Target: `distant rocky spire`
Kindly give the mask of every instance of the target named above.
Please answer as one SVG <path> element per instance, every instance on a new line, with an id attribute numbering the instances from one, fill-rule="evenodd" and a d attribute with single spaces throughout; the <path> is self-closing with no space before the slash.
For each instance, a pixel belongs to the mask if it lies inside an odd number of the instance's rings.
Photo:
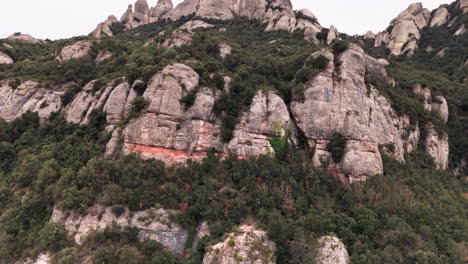
<path id="1" fill-rule="evenodd" d="M 159 0 L 156 6 L 150 9 L 150 23 L 152 23 L 158 21 L 166 14 L 171 10 L 173 9 L 173 4 L 171 0 Z"/>

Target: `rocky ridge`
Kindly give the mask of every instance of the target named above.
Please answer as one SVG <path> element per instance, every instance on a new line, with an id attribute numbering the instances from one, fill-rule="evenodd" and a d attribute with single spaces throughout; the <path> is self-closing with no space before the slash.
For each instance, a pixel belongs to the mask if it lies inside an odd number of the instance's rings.
<path id="1" fill-rule="evenodd" d="M 236 16 L 243 16 L 253 20 L 258 20 L 267 24 L 266 31 L 283 30 L 290 32 L 294 32 L 298 30 L 304 30 L 304 35 L 305 39 L 318 43 L 317 34 L 322 31 L 322 27 L 317 21 L 316 17 L 308 10 L 304 9 L 298 11 L 294 11 L 290 0 L 257 0 L 253 1 L 242 0 L 238 1 L 232 0 L 215 1 L 211 0 L 186 0 L 173 8 L 172 0 L 159 0 L 155 7 L 150 8 L 145 0 L 138 0 L 134 5 L 130 5 L 119 21 L 115 16 L 111 16 L 105 21 L 99 24 L 93 32 L 94 37 L 113 36 L 112 25 L 119 22 L 123 24 L 125 30 L 129 30 L 145 24 L 156 22 L 163 19 L 173 20 L 177 20 L 185 16 L 194 15 L 201 18 L 227 20 L 232 19 Z"/>
<path id="2" fill-rule="evenodd" d="M 191 68 L 182 64 L 171 64 L 151 78 L 143 95 L 149 106 L 140 116 L 131 120 L 123 127 L 117 127 L 129 114 L 133 100 L 139 95 L 133 88 L 137 83 L 131 84 L 125 81 L 113 81 L 95 91 L 95 80 L 84 86 L 68 105 L 62 106 L 61 97 L 65 88 L 47 89 L 32 81 L 22 83 L 16 88 L 8 81 L 1 82 L 0 116 L 9 122 L 29 110 L 39 113 L 40 119 L 46 119 L 52 112 L 63 111 L 68 122 L 86 124 L 94 110 L 103 110 L 107 115 L 108 130 L 113 135 L 107 146 L 106 157 L 112 157 L 120 152 L 124 154 L 138 153 L 144 158 L 157 158 L 169 164 L 184 163 L 189 159 L 200 160 L 207 156 L 207 151 L 214 148 L 221 156 L 235 154 L 242 158 L 250 156 L 274 155 L 275 151 L 271 144 L 271 139 L 286 137 L 289 142 L 295 145 L 297 130 L 306 137 L 310 148 L 315 149 L 311 163 L 317 167 L 325 165 L 345 184 L 363 180 L 383 172 L 382 151 L 404 162 L 404 154 L 415 149 L 420 137 L 419 129 L 412 130 L 409 117 L 397 115 L 386 98 L 380 95 L 376 89 L 366 82 L 366 75 L 374 76 L 384 83 L 392 83 L 384 67 L 385 63 L 366 55 L 360 47 L 354 45 L 338 56 L 325 49 L 310 55 L 314 57 L 322 56 L 327 58 L 329 62 L 325 70 L 315 76 L 311 76 L 304 86 L 304 100 L 294 101 L 288 105 L 272 91 L 259 91 L 254 97 L 250 107 L 241 117 L 233 132 L 233 138 L 228 142 L 221 141 L 222 122 L 212 111 L 219 92 L 200 86 L 200 76 Z M 446 168 L 448 157 L 448 140 L 446 135 L 439 135 L 429 132 L 425 143 L 427 152 L 433 157 L 440 168 Z M 342 160 L 336 162 L 327 148 L 335 131 L 345 136 L 346 144 Z M 433 103 L 430 95 L 426 95 L 425 108 L 429 111 L 434 110 L 439 112 L 443 120 L 448 120 L 448 107 L 445 98 L 438 96 Z M 189 94 L 195 94 L 193 105 L 184 105 L 181 100 Z M 75 54 L 62 52 L 62 58 L 76 58 Z M 429 89 L 415 88 L 415 92 L 427 93 Z M 392 151 L 384 150 L 391 147 Z M 80 55 L 83 49 L 78 49 Z"/>
<path id="3" fill-rule="evenodd" d="M 367 33 L 365 37 L 367 39 L 375 39 L 375 47 L 386 46 L 390 51 L 391 55 L 397 56 L 403 54 L 411 56 L 419 46 L 419 42 L 423 30 L 428 27 L 446 26 L 450 27 L 464 14 L 457 14 L 460 9 L 466 14 L 467 4 L 465 0 L 459 0 L 454 11 L 450 12 L 446 5 L 443 5 L 431 13 L 429 10 L 423 7 L 422 3 L 411 4 L 407 9 L 402 12 L 394 19 L 390 22 L 390 26 L 384 31 L 378 33 L 375 37 Z M 466 31 L 466 25 L 462 24 L 459 28 L 455 30 L 454 36 L 458 36 L 464 34 Z"/>

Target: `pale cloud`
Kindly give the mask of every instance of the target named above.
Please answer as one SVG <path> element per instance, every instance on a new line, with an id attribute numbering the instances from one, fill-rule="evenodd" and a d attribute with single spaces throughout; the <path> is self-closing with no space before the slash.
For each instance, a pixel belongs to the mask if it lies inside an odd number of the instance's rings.
<path id="1" fill-rule="evenodd" d="M 83 0 L 79 1 L 65 0 L 15 0 L 2 3 L 2 14 L 0 18 L 0 38 L 4 38 L 15 32 L 27 33 L 40 38 L 56 39 L 88 34 L 95 28 L 98 23 L 106 19 L 108 15 L 113 14 L 120 17 L 131 0 Z M 323 0 L 319 1 L 307 0 L 292 0 L 295 9 L 307 8 L 315 14 L 322 25 L 328 27 L 333 24 L 341 32 L 352 34 L 363 34 L 369 30 L 377 32 L 386 28 L 391 19 L 414 1 L 408 0 Z M 431 10 L 447 2 L 451 0 L 422 0 L 424 6 Z M 158 0 L 148 0 L 150 5 L 154 6 Z M 178 4 L 182 0 L 178 0 L 173 3 Z"/>

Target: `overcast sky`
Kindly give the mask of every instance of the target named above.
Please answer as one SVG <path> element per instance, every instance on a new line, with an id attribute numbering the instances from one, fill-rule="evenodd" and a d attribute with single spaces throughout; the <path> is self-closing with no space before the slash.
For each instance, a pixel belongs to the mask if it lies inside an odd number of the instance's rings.
<path id="1" fill-rule="evenodd" d="M 27 33 L 42 39 L 53 39 L 66 38 L 79 35 L 86 35 L 92 31 L 98 23 L 104 21 L 108 15 L 113 14 L 119 17 L 125 12 L 127 5 L 136 0 L 83 0 L 79 1 L 65 0 L 10 0 L 2 2 L 2 14 L 0 18 L 0 38 L 4 38 L 15 32 Z M 320 23 L 326 27 L 333 25 L 341 32 L 351 34 L 363 34 L 370 30 L 376 33 L 386 28 L 391 20 L 416 0 L 292 0 L 294 9 L 308 8 L 317 16 Z M 424 6 L 431 10 L 442 4 L 451 2 L 451 0 L 422 0 Z M 152 7 L 156 4 L 157 0 L 147 0 Z M 175 6 L 183 0 L 173 0 Z"/>

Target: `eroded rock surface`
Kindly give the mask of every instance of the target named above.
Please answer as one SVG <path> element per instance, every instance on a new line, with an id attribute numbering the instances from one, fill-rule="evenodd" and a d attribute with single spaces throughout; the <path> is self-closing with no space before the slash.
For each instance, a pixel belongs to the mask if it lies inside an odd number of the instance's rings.
<path id="1" fill-rule="evenodd" d="M 120 21 L 113 15 L 111 15 L 103 22 L 99 24 L 98 24 L 97 28 L 93 31 L 93 35 L 97 38 L 99 38 L 105 36 L 113 36 L 112 28 L 112 24 L 114 23 L 118 23 Z"/>
<path id="2" fill-rule="evenodd" d="M 376 47 L 384 45 L 390 49 L 392 55 L 398 55 L 405 53 L 412 55 L 418 46 L 418 42 L 421 36 L 420 31 L 427 26 L 428 26 L 430 18 L 430 11 L 424 8 L 420 2 L 415 4 L 412 4 L 396 18 L 391 21 L 389 28 L 385 31 L 377 34 L 375 45 Z"/>
<path id="3" fill-rule="evenodd" d="M 149 208 L 148 210 L 135 212 L 130 214 L 127 208 L 121 216 L 114 215 L 111 208 L 99 205 L 95 205 L 87 210 L 87 215 L 82 215 L 73 211 L 67 212 L 63 212 L 54 207 L 51 221 L 63 224 L 65 228 L 74 239 L 77 244 L 82 245 L 92 230 L 101 230 L 112 225 L 114 223 L 123 227 L 129 226 L 138 228 L 140 230 L 139 237 L 142 240 L 152 239 L 159 242 L 174 254 L 179 255 L 183 254 L 189 233 L 179 225 L 170 221 L 169 216 L 177 212 L 160 209 Z"/>
<path id="4" fill-rule="evenodd" d="M 73 44 L 66 46 L 61 50 L 60 55 L 58 58 L 59 60 L 64 61 L 74 59 L 80 59 L 84 58 L 88 56 L 92 46 L 92 44 L 90 41 L 86 41 L 82 40 L 84 41 L 79 41 Z"/>
<path id="5" fill-rule="evenodd" d="M 12 81 L 2 81 L 0 84 L 0 117 L 8 122 L 12 121 L 28 111 L 37 112 L 40 118 L 44 120 L 48 118 L 52 112 L 60 111 L 61 107 L 61 101 L 60 97 L 62 93 L 49 88 L 42 87 L 39 83 L 32 81 L 21 82 L 18 87 L 14 87 Z"/>
<path id="6" fill-rule="evenodd" d="M 260 230 L 253 226 L 245 225 L 241 225 L 238 232 L 234 232 L 228 235 L 228 236 L 224 241 L 209 248 L 203 260 L 203 264 L 216 264 L 220 263 L 225 264 L 249 264 L 253 263 L 258 264 L 272 264 L 276 263 L 274 255 L 275 256 L 276 247 L 274 243 L 268 239 L 265 231 Z"/>
<path id="7" fill-rule="evenodd" d="M 350 257 L 344 245 L 340 239 L 336 237 L 325 236 L 318 239 L 320 247 L 319 245 L 317 260 L 317 263 L 322 264 L 351 264 Z"/>
<path id="8" fill-rule="evenodd" d="M 11 57 L 4 53 L 0 52 L 0 64 L 13 64 L 14 62 L 14 61 Z"/>
<path id="9" fill-rule="evenodd" d="M 9 36 L 7 39 L 12 40 L 21 41 L 31 43 L 41 43 L 45 41 L 38 39 L 37 39 L 32 36 L 28 34 L 15 33 L 15 34 Z"/>
<path id="10" fill-rule="evenodd" d="M 391 107 L 389 101 L 378 93 L 377 90 L 365 83 L 366 71 L 372 71 L 385 81 L 387 75 L 382 66 L 373 59 L 368 58 L 360 47 L 353 45 L 348 50 L 336 57 L 330 51 L 324 50 L 314 53 L 313 56 L 325 56 L 330 60 L 327 69 L 305 83 L 304 101 L 295 101 L 291 103 L 291 110 L 299 128 L 308 139 L 311 146 L 316 148 L 313 162 L 315 166 L 321 165 L 321 159 L 330 164 L 329 170 L 338 172 L 342 180 L 346 182 L 354 182 L 383 172 L 382 158 L 379 149 L 379 145 L 391 144 L 395 146 L 394 157 L 400 161 L 404 160 L 406 140 L 402 139 L 409 125 L 409 118 L 405 117 L 399 118 Z M 342 133 L 348 139 L 343 158 L 337 165 L 332 161 L 326 147 L 334 132 Z M 335 66 L 335 60 L 341 61 L 340 66 Z"/>
<path id="11" fill-rule="evenodd" d="M 446 169 L 448 166 L 449 146 L 448 137 L 445 132 L 437 132 L 431 124 L 426 126 L 426 139 L 424 145 L 427 153 L 433 158 L 436 165 L 438 169 Z"/>

